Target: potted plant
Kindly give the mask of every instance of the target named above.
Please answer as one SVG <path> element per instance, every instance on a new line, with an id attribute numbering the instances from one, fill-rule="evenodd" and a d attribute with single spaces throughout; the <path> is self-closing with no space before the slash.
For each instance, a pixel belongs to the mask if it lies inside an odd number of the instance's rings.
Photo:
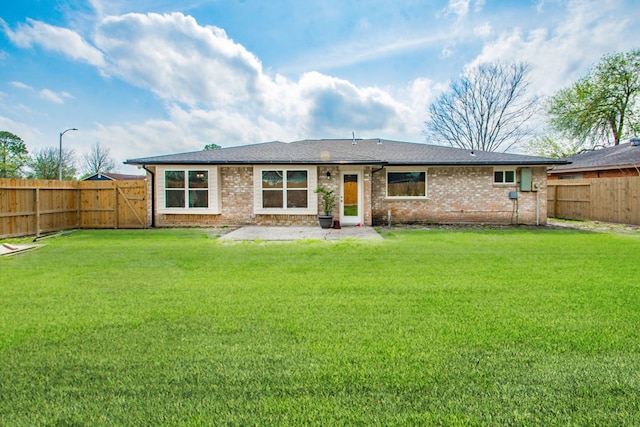
<path id="1" fill-rule="evenodd" d="M 318 215 L 318 217 L 321 228 L 326 229 L 331 228 L 333 221 L 333 211 L 336 206 L 334 191 L 321 186 L 316 189 L 315 193 L 321 194 L 322 204 L 323 208 L 322 208 L 324 215 Z"/>

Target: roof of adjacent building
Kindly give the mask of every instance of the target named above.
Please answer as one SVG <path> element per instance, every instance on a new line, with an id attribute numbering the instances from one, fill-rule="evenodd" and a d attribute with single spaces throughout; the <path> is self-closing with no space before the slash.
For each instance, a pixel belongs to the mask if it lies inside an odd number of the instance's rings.
<path id="1" fill-rule="evenodd" d="M 592 151 L 585 152 L 568 158 L 571 164 L 560 165 L 549 171 L 549 173 L 558 173 L 613 169 L 630 168 L 636 168 L 640 167 L 640 139 L 634 138 L 629 142 Z"/>
<path id="2" fill-rule="evenodd" d="M 143 175 L 119 174 L 120 173 L 109 173 L 99 172 L 101 173 L 96 173 L 86 177 L 81 180 L 87 180 L 144 180 L 146 177 Z"/>
<path id="3" fill-rule="evenodd" d="M 426 144 L 395 141 L 375 138 L 377 139 L 332 139 L 304 140 L 287 143 L 277 141 L 211 150 L 132 159 L 126 160 L 126 164 L 149 165 L 190 164 L 363 164 L 396 165 L 555 165 L 568 163 L 564 160 L 518 154 L 478 151 Z"/>

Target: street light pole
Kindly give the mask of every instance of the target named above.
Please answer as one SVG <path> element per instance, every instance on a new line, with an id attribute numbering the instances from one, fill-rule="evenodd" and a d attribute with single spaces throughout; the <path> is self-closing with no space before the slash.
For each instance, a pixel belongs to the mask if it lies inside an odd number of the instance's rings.
<path id="1" fill-rule="evenodd" d="M 69 131 L 76 131 L 79 129 L 75 128 L 69 128 L 60 133 L 59 140 L 59 167 L 58 165 L 59 173 L 59 179 L 61 182 L 62 178 L 62 138 L 65 133 Z"/>

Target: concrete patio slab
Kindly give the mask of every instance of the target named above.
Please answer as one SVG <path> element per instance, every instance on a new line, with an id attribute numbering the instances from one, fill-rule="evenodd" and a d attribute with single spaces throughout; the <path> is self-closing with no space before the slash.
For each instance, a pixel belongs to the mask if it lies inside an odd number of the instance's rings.
<path id="1" fill-rule="evenodd" d="M 245 226 L 220 237 L 219 240 L 226 241 L 252 241 L 256 240 L 271 241 L 287 241 L 313 239 L 322 240 L 336 240 L 348 238 L 363 239 L 383 239 L 372 227 L 344 227 L 340 229 L 322 229 L 319 227 L 287 227 L 265 226 Z"/>

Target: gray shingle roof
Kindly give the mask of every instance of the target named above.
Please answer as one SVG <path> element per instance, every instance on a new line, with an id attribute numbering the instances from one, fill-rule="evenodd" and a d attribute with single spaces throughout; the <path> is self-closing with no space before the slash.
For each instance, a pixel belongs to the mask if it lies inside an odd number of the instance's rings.
<path id="1" fill-rule="evenodd" d="M 134 159 L 129 159 L 124 163 L 141 165 L 166 164 L 368 164 L 391 165 L 554 165 L 566 163 L 562 160 L 517 154 L 492 152 L 475 151 L 428 144 L 403 142 L 379 139 L 356 139 L 355 143 L 350 139 L 321 139 L 319 140 L 305 140 L 286 143 L 278 141 L 213 150 L 192 152 Z"/>
<path id="2" fill-rule="evenodd" d="M 550 173 L 556 173 L 572 171 L 595 170 L 635 167 L 640 167 L 640 146 L 635 146 L 631 143 L 625 143 L 579 154 L 568 158 L 571 163 L 555 167 Z"/>

